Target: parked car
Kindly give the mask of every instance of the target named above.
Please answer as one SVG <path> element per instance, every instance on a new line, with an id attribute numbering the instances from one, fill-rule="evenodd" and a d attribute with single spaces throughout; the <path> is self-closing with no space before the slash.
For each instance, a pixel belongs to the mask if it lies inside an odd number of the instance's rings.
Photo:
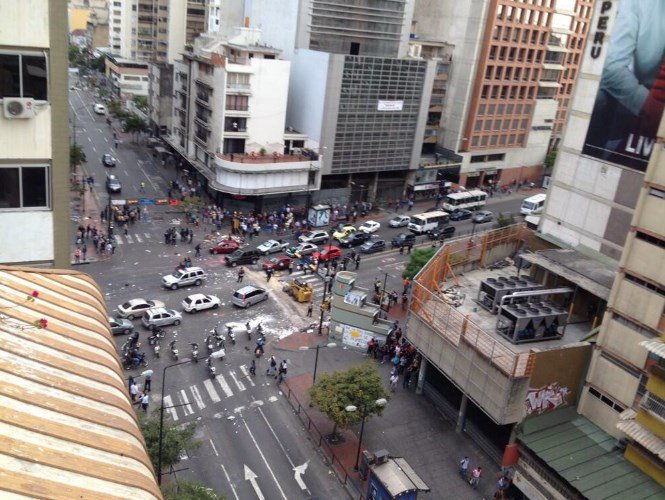
<path id="1" fill-rule="evenodd" d="M 141 316 L 147 310 L 151 308 L 164 307 L 164 303 L 158 300 L 132 299 L 117 307 L 118 317 L 125 318 L 132 320 Z"/>
<path id="2" fill-rule="evenodd" d="M 416 238 L 414 234 L 410 233 L 400 233 L 394 237 L 391 241 L 391 248 L 399 248 L 401 247 L 415 244 Z"/>
<path id="3" fill-rule="evenodd" d="M 94 103 L 93 109 L 96 114 L 102 115 L 106 114 L 106 109 L 104 105 L 102 104 L 96 103 L 95 105 Z"/>
<path id="4" fill-rule="evenodd" d="M 369 233 L 373 233 L 379 230 L 381 224 L 378 222 L 370 220 L 368 220 L 364 222 L 358 227 L 358 231 Z"/>
<path id="5" fill-rule="evenodd" d="M 190 313 L 194 313 L 201 310 L 210 309 L 216 309 L 220 306 L 221 302 L 218 296 L 202 294 L 196 294 L 190 295 L 183 300 L 182 303 L 183 310 Z"/>
<path id="6" fill-rule="evenodd" d="M 257 263 L 261 255 L 259 251 L 255 249 L 239 249 L 224 257 L 225 263 L 228 266 L 234 267 L 238 265 L 251 264 Z"/>
<path id="7" fill-rule="evenodd" d="M 240 248 L 240 244 L 234 240 L 224 240 L 219 242 L 215 245 L 210 248 L 209 252 L 214 255 L 219 254 L 227 254 L 231 253 Z"/>
<path id="8" fill-rule="evenodd" d="M 106 167 L 115 167 L 116 165 L 116 159 L 110 154 L 104 154 L 102 157 L 102 164 Z"/>
<path id="9" fill-rule="evenodd" d="M 265 261 L 262 265 L 263 269 L 272 269 L 273 271 L 278 270 L 283 270 L 288 269 L 292 261 L 290 257 L 283 255 L 281 256 L 273 257 Z"/>
<path id="10" fill-rule="evenodd" d="M 452 237 L 454 235 L 456 228 L 451 225 L 447 224 L 445 225 L 439 225 L 434 229 L 427 232 L 428 235 L 431 240 L 438 240 Z"/>
<path id="11" fill-rule="evenodd" d="M 327 246 L 320 252 L 316 252 L 312 255 L 314 259 L 324 261 L 333 260 L 342 257 L 342 251 L 336 246 Z"/>
<path id="12" fill-rule="evenodd" d="M 108 193 L 120 193 L 122 187 L 120 182 L 118 178 L 114 175 L 108 175 L 106 179 L 106 188 Z"/>
<path id="13" fill-rule="evenodd" d="M 349 248 L 355 246 L 361 245 L 371 239 L 371 234 L 365 232 L 357 231 L 343 238 L 339 242 L 341 246 Z"/>
<path id="14" fill-rule="evenodd" d="M 301 258 L 306 255 L 309 255 L 317 251 L 318 249 L 317 245 L 310 243 L 300 243 L 299 245 L 291 247 L 286 250 L 287 255 L 293 258 Z"/>
<path id="15" fill-rule="evenodd" d="M 123 318 L 117 318 L 109 316 L 108 319 L 111 330 L 113 335 L 125 334 L 126 335 L 132 333 L 134 329 L 134 326 L 130 320 Z"/>
<path id="16" fill-rule="evenodd" d="M 288 242 L 280 240 L 273 240 L 271 239 L 258 246 L 257 249 L 261 254 L 267 255 L 271 253 L 275 253 L 283 251 L 288 247 Z"/>
<path id="17" fill-rule="evenodd" d="M 182 316 L 178 311 L 161 307 L 157 308 L 153 308 L 146 310 L 142 317 L 142 322 L 145 327 L 149 329 L 153 326 L 158 326 L 160 327 L 173 325 L 177 326 L 181 324 Z"/>
<path id="18" fill-rule="evenodd" d="M 471 220 L 475 223 L 482 223 L 491 222 L 493 219 L 493 213 L 490 211 L 477 211 Z"/>
<path id="19" fill-rule="evenodd" d="M 199 267 L 189 267 L 191 268 L 178 269 L 171 274 L 163 277 L 162 282 L 163 286 L 170 289 L 175 290 L 180 287 L 194 285 L 199 286 L 207 279 L 207 275 L 203 269 Z"/>
<path id="20" fill-rule="evenodd" d="M 265 289 L 249 285 L 238 289 L 240 290 L 235 291 L 232 297 L 232 303 L 239 307 L 246 308 L 257 303 L 268 299 L 268 293 Z"/>
<path id="21" fill-rule="evenodd" d="M 465 209 L 455 209 L 454 211 L 450 213 L 450 221 L 459 221 L 469 219 L 473 216 L 473 212 L 469 210 Z"/>
<path id="22" fill-rule="evenodd" d="M 398 215 L 394 217 L 389 221 L 389 226 L 395 228 L 408 226 L 408 225 L 410 221 L 410 216 L 402 215 Z"/>
<path id="23" fill-rule="evenodd" d="M 334 231 L 332 236 L 334 240 L 339 240 L 343 238 L 356 231 L 356 228 L 352 225 L 346 225 L 340 228 L 338 228 L 335 232 Z"/>
<path id="24" fill-rule="evenodd" d="M 321 230 L 314 230 L 305 235 L 301 235 L 297 240 L 301 243 L 310 243 L 317 244 L 327 242 L 330 236 L 327 231 Z"/>
<path id="25" fill-rule="evenodd" d="M 365 242 L 360 248 L 361 253 L 373 253 L 385 250 L 386 245 L 385 241 L 381 239 L 373 240 Z"/>

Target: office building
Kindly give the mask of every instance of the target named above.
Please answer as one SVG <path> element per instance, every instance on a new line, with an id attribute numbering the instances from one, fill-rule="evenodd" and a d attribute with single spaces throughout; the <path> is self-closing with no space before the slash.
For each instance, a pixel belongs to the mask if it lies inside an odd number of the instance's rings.
<path id="1" fill-rule="evenodd" d="M 0 228 L 0 262 L 4 263 L 64 267 L 69 265 L 70 224 L 69 209 L 69 154 L 68 117 L 67 6 L 65 0 L 28 0 L 12 4 L 12 9 L 4 9 L 0 37 L 0 109 Z"/>

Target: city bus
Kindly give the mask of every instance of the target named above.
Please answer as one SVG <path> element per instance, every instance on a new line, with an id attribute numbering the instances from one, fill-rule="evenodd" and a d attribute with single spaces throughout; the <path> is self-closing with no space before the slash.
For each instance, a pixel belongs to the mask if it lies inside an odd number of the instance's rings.
<path id="1" fill-rule="evenodd" d="M 449 214 L 444 211 L 433 211 L 431 212 L 427 212 L 411 216 L 408 228 L 411 232 L 418 234 L 423 234 L 436 228 L 440 224 L 444 224 L 449 222 Z"/>
<path id="2" fill-rule="evenodd" d="M 546 198 L 546 194 L 540 193 L 527 198 L 523 201 L 519 212 L 523 215 L 529 215 L 542 212 Z"/>
<path id="3" fill-rule="evenodd" d="M 457 209 L 478 210 L 485 206 L 487 197 L 487 193 L 481 190 L 472 190 L 447 194 L 442 205 L 444 210 L 451 212 Z"/>

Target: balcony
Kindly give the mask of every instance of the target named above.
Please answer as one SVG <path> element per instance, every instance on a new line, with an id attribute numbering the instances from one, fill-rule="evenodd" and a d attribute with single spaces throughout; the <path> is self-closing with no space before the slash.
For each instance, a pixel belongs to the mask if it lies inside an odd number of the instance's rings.
<path id="1" fill-rule="evenodd" d="M 251 94 L 251 87 L 249 83 L 227 83 L 226 88 L 228 93 L 237 93 L 245 95 Z"/>
<path id="2" fill-rule="evenodd" d="M 242 163 L 247 164 L 272 164 L 283 163 L 312 162 L 309 156 L 305 155 L 285 155 L 278 153 L 268 154 L 264 155 L 248 153 L 242 154 L 228 154 L 218 153 L 217 157 L 226 162 Z M 318 163 L 315 159 L 314 161 Z"/>

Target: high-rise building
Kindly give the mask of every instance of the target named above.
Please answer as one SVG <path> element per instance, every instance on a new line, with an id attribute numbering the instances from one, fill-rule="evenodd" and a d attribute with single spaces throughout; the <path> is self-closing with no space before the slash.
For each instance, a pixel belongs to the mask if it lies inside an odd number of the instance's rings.
<path id="1" fill-rule="evenodd" d="M 67 6 L 65 0 L 25 0 L 3 10 L 0 39 L 0 262 L 5 263 L 65 267 L 69 266 L 69 140 L 67 122 L 68 118 L 67 73 Z"/>

